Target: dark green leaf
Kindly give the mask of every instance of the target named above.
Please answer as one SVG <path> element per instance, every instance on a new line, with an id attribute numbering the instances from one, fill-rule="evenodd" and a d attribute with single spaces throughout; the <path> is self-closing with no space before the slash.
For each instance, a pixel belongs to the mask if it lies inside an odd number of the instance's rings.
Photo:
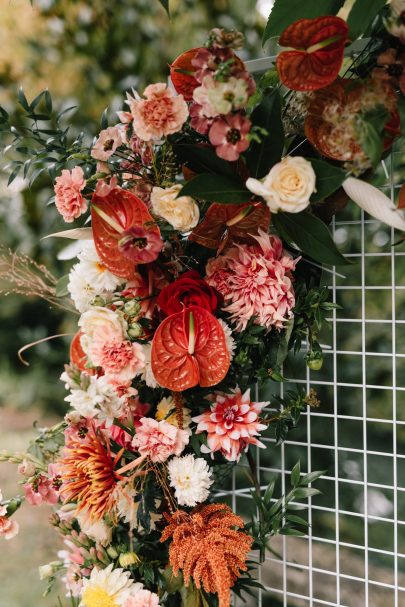
<path id="1" fill-rule="evenodd" d="M 286 527 L 286 526 L 280 530 L 279 533 L 282 535 L 294 536 L 298 537 L 302 537 L 306 535 L 307 534 L 294 528 Z"/>
<path id="2" fill-rule="evenodd" d="M 37 95 L 33 100 L 31 103 L 30 108 L 32 112 L 40 102 L 41 100 L 44 95 L 44 91 L 43 91 Z"/>
<path id="3" fill-rule="evenodd" d="M 160 3 L 166 11 L 168 15 L 169 17 L 170 15 L 169 4 L 169 0 L 159 0 Z"/>
<path id="4" fill-rule="evenodd" d="M 18 101 L 19 103 L 23 108 L 25 110 L 28 112 L 30 109 L 27 99 L 22 88 L 23 87 L 20 87 L 18 93 Z"/>
<path id="5" fill-rule="evenodd" d="M 52 100 L 50 92 L 47 90 L 45 90 L 44 95 L 46 111 L 50 114 L 51 114 L 52 110 Z"/>
<path id="6" fill-rule="evenodd" d="M 297 487 L 300 483 L 300 473 L 301 469 L 300 466 L 300 462 L 298 459 L 298 461 L 293 468 L 291 472 L 291 483 L 293 487 Z"/>
<path id="7" fill-rule="evenodd" d="M 305 526 L 308 526 L 308 521 L 300 516 L 289 514 L 286 515 L 286 520 L 290 523 L 294 523 Z"/>
<path id="8" fill-rule="evenodd" d="M 17 165 L 12 171 L 10 175 L 8 180 L 7 185 L 9 185 L 15 180 L 19 173 L 22 167 L 20 166 L 22 165 Z"/>
<path id="9" fill-rule="evenodd" d="M 304 18 L 313 18 L 325 15 L 335 15 L 343 5 L 345 0 L 289 0 L 287 3 L 286 0 L 276 0 L 269 16 L 268 21 L 263 36 L 263 44 L 270 38 L 281 34 L 288 25 L 297 20 Z"/>
<path id="10" fill-rule="evenodd" d="M 357 38 L 366 30 L 368 26 L 375 17 L 381 8 L 385 5 L 387 0 L 356 0 L 348 16 L 347 21 L 349 28 L 349 35 L 351 40 L 353 41 Z"/>
<path id="11" fill-rule="evenodd" d="M 272 220 L 275 227 L 279 234 L 283 238 L 289 243 L 293 243 L 306 255 L 318 262 L 333 265 L 345 265 L 350 263 L 338 250 L 326 225 L 318 218 L 305 212 L 295 214 L 289 213 L 280 213 L 272 215 Z"/>
<path id="12" fill-rule="evenodd" d="M 300 481 L 300 486 L 304 486 L 309 484 L 313 482 L 319 478 L 326 473 L 326 469 L 321 471 L 315 471 L 307 474 L 302 477 Z"/>
<path id="13" fill-rule="evenodd" d="M 201 146 L 186 144 L 177 144 L 173 146 L 174 152 L 180 161 L 187 164 L 193 170 L 198 173 L 211 173 L 225 176 L 231 179 L 235 179 L 237 177 L 230 163 L 218 157 L 213 148 L 208 146 L 205 147 Z"/>
<path id="14" fill-rule="evenodd" d="M 327 162 L 313 158 L 309 158 L 309 159 L 316 174 L 316 192 L 311 197 L 311 202 L 319 202 L 324 200 L 341 186 L 346 177 L 346 171 L 332 165 Z"/>
<path id="15" fill-rule="evenodd" d="M 108 108 L 105 108 L 105 109 L 102 114 L 101 119 L 101 129 L 103 130 L 107 128 L 108 126 Z"/>
<path id="16" fill-rule="evenodd" d="M 252 196 L 242 183 L 235 180 L 231 180 L 224 176 L 208 174 L 202 174 L 197 176 L 185 184 L 178 196 L 189 196 L 211 202 L 234 204 L 248 202 Z"/>
<path id="17" fill-rule="evenodd" d="M 296 488 L 298 489 L 294 489 L 294 499 L 304 499 L 320 494 L 320 492 L 318 489 L 310 488 Z"/>
<path id="18" fill-rule="evenodd" d="M 263 497 L 263 501 L 266 506 L 269 506 L 274 492 L 276 482 L 275 478 L 274 480 L 270 482 L 267 488 Z"/>
<path id="19" fill-rule="evenodd" d="M 248 166 L 252 177 L 260 179 L 266 175 L 274 164 L 281 160 L 284 144 L 284 133 L 281 118 L 281 101 L 278 89 L 273 89 L 264 96 L 262 101 L 254 110 L 251 115 L 251 119 L 254 126 L 257 126 L 267 131 L 268 135 L 263 135 L 260 143 L 253 141 L 246 155 Z"/>

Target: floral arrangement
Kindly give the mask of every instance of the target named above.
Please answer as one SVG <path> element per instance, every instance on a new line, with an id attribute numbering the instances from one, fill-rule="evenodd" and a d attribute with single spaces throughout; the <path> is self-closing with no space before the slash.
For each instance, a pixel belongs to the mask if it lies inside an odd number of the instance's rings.
<path id="1" fill-rule="evenodd" d="M 230 606 L 232 593 L 250 592 L 261 585 L 254 579 L 254 550 L 262 559 L 271 537 L 278 533 L 303 535 L 306 521 L 290 513 L 289 504 L 319 492 L 308 486 L 323 473 L 301 474 L 299 462 L 291 473 L 292 491 L 279 499 L 273 498 L 274 482 L 262 493 L 250 447 L 267 448 L 262 439 L 274 435 L 278 444 L 298 422 L 302 410 L 318 404 L 315 393 L 291 392 L 284 399 L 258 400 L 251 386 L 283 381 L 283 363 L 289 352 L 303 356 L 312 370 L 323 365 L 319 333 L 333 307 L 321 282 L 321 267 L 348 263 L 334 243 L 326 223 L 350 200 L 388 225 L 403 230 L 405 221 L 399 208 L 366 180 L 402 134 L 405 2 L 397 0 L 381 8 L 375 2 L 364 25 L 364 1 L 356 1 L 346 21 L 335 13 L 343 2 L 324 2 L 332 14 L 324 14 L 319 2 L 300 3 L 296 22 L 290 23 L 291 2 L 277 0 L 270 16 L 264 39 L 280 35 L 276 66 L 256 81 L 236 52 L 244 42 L 241 33 L 214 28 L 204 46 L 186 51 L 170 65 L 171 83 L 150 84 L 142 94 L 130 91 L 117 123 L 110 127 L 104 114 L 101 131 L 88 146 L 83 134 L 72 140 L 60 114 L 54 117 L 49 92 L 43 92 L 29 104 L 21 90 L 19 101 L 32 126 L 11 125 L 6 110 L 0 108 L 2 127 L 16 156 L 12 159 L 10 182 L 21 172 L 32 181 L 47 169 L 54 180 L 54 204 L 66 223 L 81 222 L 74 227 L 51 236 L 77 240 L 77 262 L 60 281 L 28 258 L 3 252 L 4 276 L 17 292 L 42 296 L 51 303 L 78 313 L 77 331 L 70 344 L 70 360 L 62 375 L 70 408 L 63 422 L 42 431 L 24 455 L 3 453 L 1 458 L 18 464 L 24 495 L 0 502 L 0 534 L 9 540 L 19 529 L 13 516 L 23 499 L 35 506 L 45 503 L 56 507 L 52 521 L 66 547 L 57 560 L 39 569 L 50 585 L 61 573 L 73 605 L 84 607 Z M 247 457 L 258 515 L 247 522 L 215 497 L 218 487 L 242 457 Z M 359 54 L 345 55 L 345 49 L 366 27 L 369 37 Z M 37 124 L 50 119 L 49 129 Z"/>

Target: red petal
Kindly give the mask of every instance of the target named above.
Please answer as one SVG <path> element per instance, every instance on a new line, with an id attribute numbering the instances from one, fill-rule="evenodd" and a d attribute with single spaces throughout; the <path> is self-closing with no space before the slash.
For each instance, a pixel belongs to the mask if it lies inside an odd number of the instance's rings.
<path id="1" fill-rule="evenodd" d="M 153 372 L 157 382 L 162 386 L 174 391 L 180 392 L 198 385 L 205 387 L 216 385 L 224 378 L 229 369 L 230 359 L 226 344 L 224 332 L 217 319 L 205 309 L 193 306 L 179 313 L 174 314 L 165 319 L 159 326 L 153 339 L 151 360 Z M 188 354 L 188 326 L 190 313 L 194 315 L 195 337 L 194 354 Z"/>
<path id="2" fill-rule="evenodd" d="M 86 368 L 87 361 L 87 357 L 81 345 L 80 339 L 82 335 L 81 331 L 76 333 L 71 342 L 70 349 L 70 359 L 71 363 L 77 367 L 81 371 L 93 375 L 96 373 L 96 369 Z"/>
<path id="3" fill-rule="evenodd" d="M 135 226 L 148 228 L 161 234 L 157 226 L 151 225 L 154 221 L 146 206 L 139 198 L 129 191 L 116 187 L 105 197 L 93 195 L 92 202 L 96 207 L 105 213 L 117 224 L 122 227 L 123 231 Z M 135 264 L 121 253 L 118 247 L 118 243 L 120 235 L 118 231 L 112 227 L 92 208 L 91 211 L 93 236 L 96 249 L 100 258 L 109 271 L 118 276 L 129 280 L 135 277 Z"/>
<path id="4" fill-rule="evenodd" d="M 192 101 L 194 89 L 200 85 L 193 75 L 182 72 L 194 72 L 194 68 L 191 62 L 194 57 L 201 48 L 194 48 L 185 52 L 175 59 L 175 60 L 170 67 L 170 76 L 174 87 L 177 93 L 182 94 L 186 101 Z"/>
<path id="5" fill-rule="evenodd" d="M 280 45 L 293 47 L 299 50 L 281 52 L 277 58 L 276 63 L 280 78 L 284 85 L 293 90 L 304 91 L 315 90 L 327 86 L 336 79 L 342 65 L 344 54 L 344 47 L 347 39 L 348 29 L 347 23 L 338 17 L 328 16 L 315 19 L 303 19 L 294 23 L 286 29 L 280 38 Z M 317 50 L 311 51 L 312 46 L 337 37 L 338 39 Z"/>

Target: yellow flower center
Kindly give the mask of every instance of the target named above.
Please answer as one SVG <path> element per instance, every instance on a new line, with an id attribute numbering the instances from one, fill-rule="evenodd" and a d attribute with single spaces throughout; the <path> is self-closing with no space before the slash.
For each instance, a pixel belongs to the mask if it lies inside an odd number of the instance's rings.
<path id="1" fill-rule="evenodd" d="M 106 271 L 106 266 L 103 264 L 99 262 L 96 262 L 96 266 L 98 271 L 101 273 L 102 273 Z"/>
<path id="2" fill-rule="evenodd" d="M 82 598 L 85 607 L 119 607 L 112 596 L 107 593 L 103 588 L 97 587 L 87 587 L 84 592 Z"/>

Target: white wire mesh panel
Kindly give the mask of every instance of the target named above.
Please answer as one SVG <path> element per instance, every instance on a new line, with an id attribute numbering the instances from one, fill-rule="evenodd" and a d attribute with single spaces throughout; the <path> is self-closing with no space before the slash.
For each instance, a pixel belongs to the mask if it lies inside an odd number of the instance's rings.
<path id="1" fill-rule="evenodd" d="M 325 273 L 324 279 L 330 290 L 330 299 L 343 306 L 330 317 L 331 327 L 322 337 L 324 364 L 320 371 L 312 372 L 301 362 L 290 363 L 283 372 L 289 380 L 281 389 L 302 386 L 315 389 L 322 406 L 307 411 L 298 428 L 290 433 L 282 448 L 274 448 L 269 438 L 266 451 L 257 449 L 256 457 L 263 491 L 276 472 L 280 477 L 279 493 L 288 491 L 290 470 L 299 458 L 303 474 L 320 469 L 328 470 L 317 484 L 323 495 L 309 500 L 307 515 L 310 527 L 306 538 L 278 537 L 271 543 L 275 554 L 268 553 L 260 572 L 260 579 L 265 588 L 250 604 L 277 607 L 400 607 L 405 605 L 405 355 L 402 345 L 405 340 L 405 254 L 403 249 L 390 246 L 400 235 L 364 214 L 353 203 L 333 221 L 332 229 L 338 246 L 354 263 L 341 273 L 334 270 Z M 394 196 L 395 182 L 403 179 L 405 172 L 405 150 L 402 146 L 382 166 L 376 182 L 387 195 Z M 250 483 L 243 472 L 244 461 L 234 473 L 228 495 L 234 509 L 243 516 L 251 508 Z M 262 400 L 269 397 L 269 392 L 257 395 Z"/>

